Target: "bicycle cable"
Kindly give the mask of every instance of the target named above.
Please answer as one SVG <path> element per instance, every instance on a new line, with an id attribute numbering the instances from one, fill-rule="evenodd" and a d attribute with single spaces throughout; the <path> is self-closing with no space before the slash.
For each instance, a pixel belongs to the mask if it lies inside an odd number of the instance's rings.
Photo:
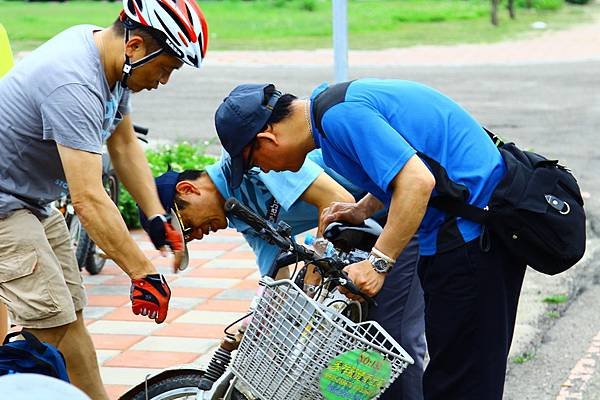
<path id="1" fill-rule="evenodd" d="M 228 332 L 229 327 L 230 328 L 239 322 L 250 316 L 255 312 L 253 311 L 250 312 L 236 320 L 226 327 L 224 329 L 224 334 L 231 337 L 235 337 L 235 334 L 232 334 Z"/>

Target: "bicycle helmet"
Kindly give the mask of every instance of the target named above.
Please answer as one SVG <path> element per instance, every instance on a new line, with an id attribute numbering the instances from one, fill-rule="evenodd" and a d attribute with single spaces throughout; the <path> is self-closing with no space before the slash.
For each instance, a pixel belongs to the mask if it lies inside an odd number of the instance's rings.
<path id="1" fill-rule="evenodd" d="M 181 60 L 185 63 L 194 67 L 199 68 L 207 50 L 208 36 L 208 27 L 204 15 L 194 0 L 123 0 L 123 9 L 120 18 L 125 28 L 125 42 L 129 40 L 130 31 L 137 28 L 145 29 L 164 47 L 131 64 L 127 56 L 123 71 L 123 82 L 126 87 L 126 82 L 131 70 L 145 64 L 165 51 Z"/>

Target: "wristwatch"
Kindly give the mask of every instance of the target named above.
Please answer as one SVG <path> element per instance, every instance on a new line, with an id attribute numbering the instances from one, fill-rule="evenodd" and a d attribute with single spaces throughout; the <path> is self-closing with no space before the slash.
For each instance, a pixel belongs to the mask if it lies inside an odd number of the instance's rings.
<path id="1" fill-rule="evenodd" d="M 395 263 L 390 260 L 392 259 L 387 259 L 375 254 L 371 252 L 368 257 L 368 261 L 372 264 L 374 270 L 379 273 L 388 273 Z"/>

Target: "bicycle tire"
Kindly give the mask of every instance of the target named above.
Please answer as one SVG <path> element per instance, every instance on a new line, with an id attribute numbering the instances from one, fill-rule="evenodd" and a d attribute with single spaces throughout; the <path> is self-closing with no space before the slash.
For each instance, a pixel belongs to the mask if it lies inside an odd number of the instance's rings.
<path id="1" fill-rule="evenodd" d="M 120 182 L 116 173 L 114 169 L 110 169 L 104 177 L 104 186 L 109 196 L 115 205 L 119 206 L 120 188 Z"/>
<path id="2" fill-rule="evenodd" d="M 184 372 L 179 375 L 173 375 L 153 382 L 148 385 L 148 400 L 174 400 L 195 399 L 199 391 L 198 385 L 201 375 L 197 374 L 192 374 L 188 372 Z M 128 393 L 127 399 L 132 400 L 146 400 L 146 391 L 144 385 L 135 393 Z"/>
<path id="3" fill-rule="evenodd" d="M 150 383 L 148 387 L 148 400 L 175 400 L 196 399 L 199 389 L 198 385 L 201 375 L 197 374 L 191 374 L 185 371 L 180 374 L 172 375 Z M 146 400 L 146 390 L 143 385 L 137 392 L 127 392 L 126 400 Z M 234 388 L 230 400 L 250 400 L 246 396 Z"/>
<path id="4" fill-rule="evenodd" d="M 85 236 L 89 241 L 89 245 L 86 258 L 84 264 L 86 271 L 91 275 L 95 275 L 99 274 L 102 270 L 106 262 L 106 258 L 99 255 L 98 249 L 95 243 L 91 240 L 87 234 L 87 232 L 83 231 L 81 236 Z"/>
<path id="5" fill-rule="evenodd" d="M 85 266 L 87 257 L 89 252 L 90 244 L 90 240 L 85 232 L 77 215 L 73 213 L 70 217 L 68 221 L 68 226 L 72 245 L 74 249 L 76 260 L 80 270 L 82 270 Z"/>

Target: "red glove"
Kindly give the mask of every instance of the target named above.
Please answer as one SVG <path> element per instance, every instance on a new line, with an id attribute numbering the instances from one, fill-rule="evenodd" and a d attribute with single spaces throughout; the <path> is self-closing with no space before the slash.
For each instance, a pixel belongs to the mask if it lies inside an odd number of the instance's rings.
<path id="1" fill-rule="evenodd" d="M 166 318 L 168 310 L 168 305 L 171 295 L 171 291 L 164 277 L 159 274 L 151 274 L 143 278 L 132 280 L 130 292 L 130 298 L 132 302 L 132 307 L 133 313 L 137 315 L 141 314 L 155 320 L 158 323 L 162 323 Z"/>
<path id="2" fill-rule="evenodd" d="M 171 223 L 171 219 L 170 215 L 154 215 L 147 223 L 147 230 L 151 240 L 156 248 L 160 250 L 165 245 L 169 246 L 173 252 L 178 252 L 183 251 L 184 247 L 183 243 L 184 239 L 174 228 Z"/>

